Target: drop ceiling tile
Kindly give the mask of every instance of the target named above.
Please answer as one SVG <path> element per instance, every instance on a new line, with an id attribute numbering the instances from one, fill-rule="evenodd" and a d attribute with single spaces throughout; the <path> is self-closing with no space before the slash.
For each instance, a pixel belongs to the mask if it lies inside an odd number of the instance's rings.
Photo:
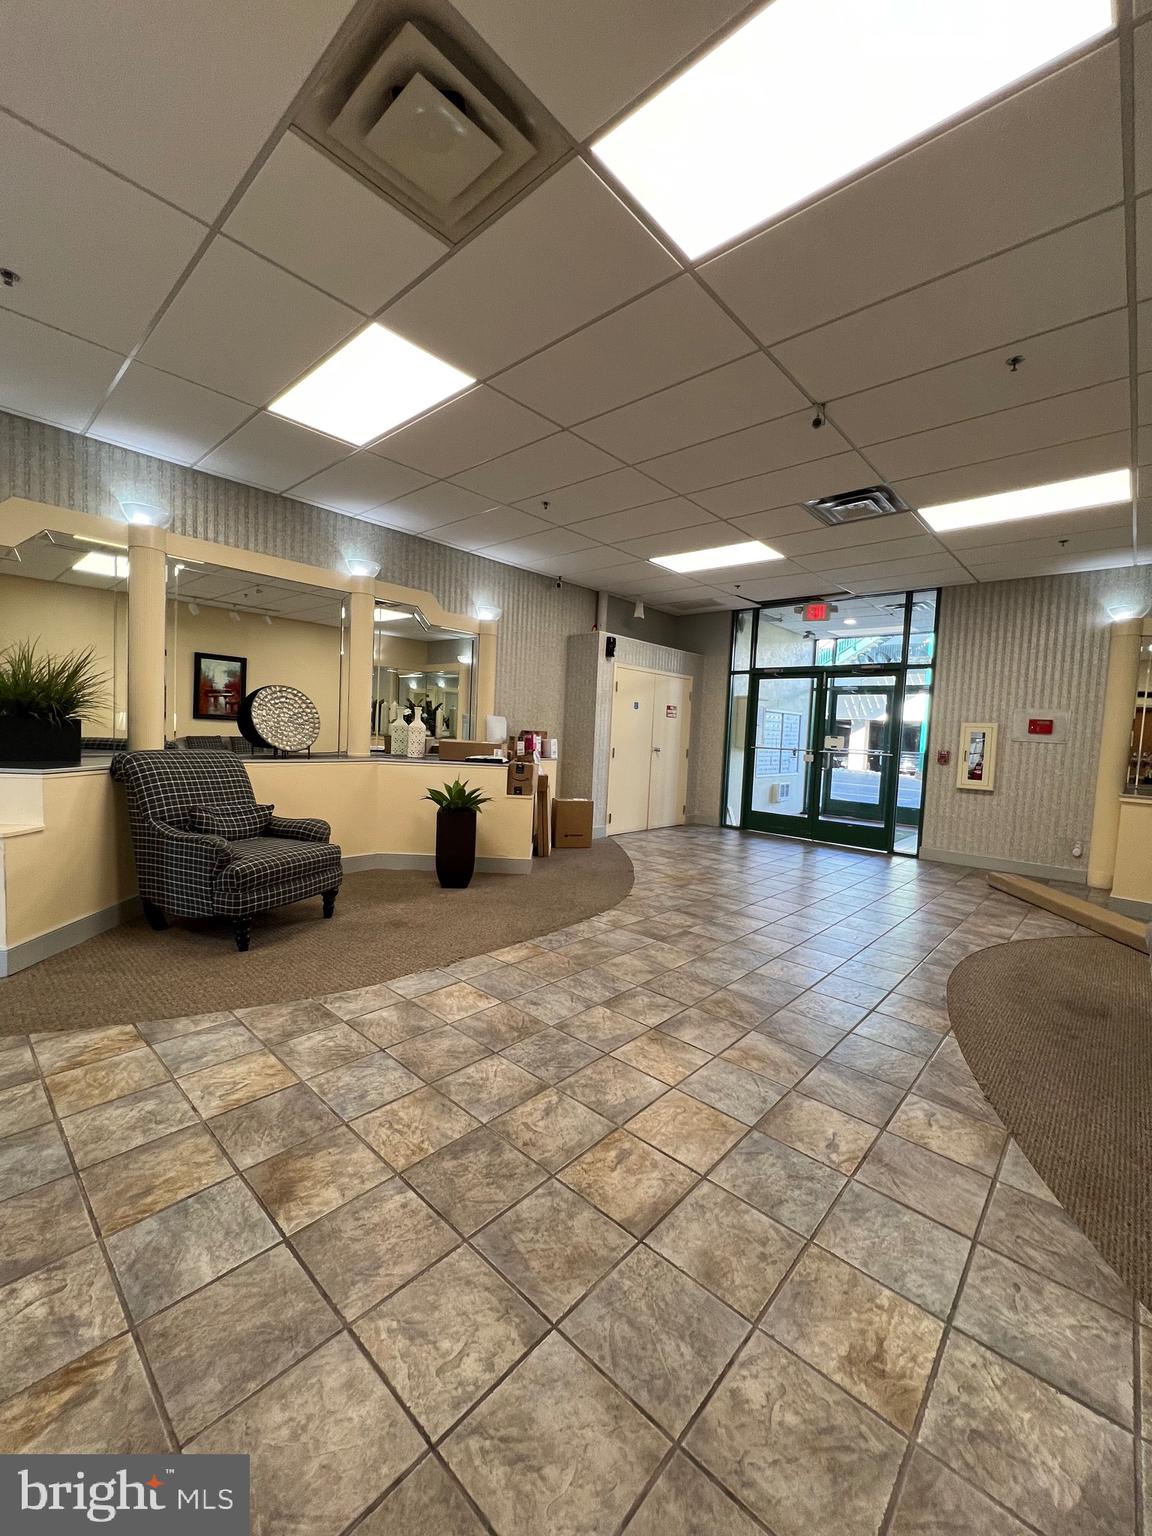
<path id="1" fill-rule="evenodd" d="M 769 602 L 820 596 L 835 596 L 841 594 L 838 583 L 822 583 L 812 573 L 801 571 L 795 574 L 762 578 L 742 584 L 740 596 L 758 602 Z"/>
<path id="2" fill-rule="evenodd" d="M 216 238 L 159 322 L 139 354 L 141 360 L 256 405 L 266 404 L 363 323 L 358 314 L 222 236 Z"/>
<path id="3" fill-rule="evenodd" d="M 1131 545 L 1089 555 L 1031 558 L 1024 555 L 993 565 L 984 565 L 977 568 L 976 578 L 982 583 L 1001 580 L 1029 579 L 1042 576 L 1072 574 L 1085 571 L 1131 567 L 1134 563 Z"/>
<path id="4" fill-rule="evenodd" d="M 639 467 L 677 491 L 690 492 L 823 458 L 845 451 L 849 445 L 830 423 L 818 431 L 813 430 L 810 409 L 641 463 Z"/>
<path id="5" fill-rule="evenodd" d="M 1140 369 L 1146 369 L 1152 365 L 1152 299 L 1137 305 L 1138 358 Z"/>
<path id="6" fill-rule="evenodd" d="M 1113 531 L 1111 542 L 1116 543 L 1115 530 L 1131 528 L 1131 508 L 1130 503 L 982 527 L 937 534 L 938 542 L 969 564 L 970 555 L 980 550 L 1023 542 L 1043 543 L 1081 534 L 1091 534 L 1104 529 Z"/>
<path id="7" fill-rule="evenodd" d="M 622 468 L 584 480 L 540 497 L 524 500 L 518 503 L 523 509 L 554 523 L 565 524 L 587 520 L 601 514 L 608 514 L 669 498 L 667 488 L 632 468 Z"/>
<path id="8" fill-rule="evenodd" d="M 381 322 L 452 364 L 481 378 L 509 365 L 673 275 L 679 265 L 584 162 L 574 158 L 386 310 Z"/>
<path id="9" fill-rule="evenodd" d="M 1152 27 L 1140 26 L 1134 33 L 1135 141 L 1135 189 L 1137 193 L 1152 190 Z"/>
<path id="10" fill-rule="evenodd" d="M 637 563 L 633 556 L 621 550 L 600 546 L 589 550 L 577 552 L 567 555 L 542 559 L 538 564 L 538 569 L 549 574 L 575 577 L 613 568 L 637 568 Z"/>
<path id="11" fill-rule="evenodd" d="M 1116 203 L 1123 198 L 1117 46 L 1113 43 L 849 184 L 701 268 L 705 279 L 762 340 L 770 343 L 804 331 Z"/>
<path id="12" fill-rule="evenodd" d="M 827 458 L 696 492 L 695 498 L 715 514 L 735 519 L 760 511 L 809 501 L 824 496 L 876 484 L 877 475 L 865 460 L 855 453 L 836 453 Z"/>
<path id="13" fill-rule="evenodd" d="M 1152 195 L 1148 195 L 1137 200 L 1135 205 L 1136 225 L 1136 278 L 1138 299 L 1152 299 Z"/>
<path id="14" fill-rule="evenodd" d="M 922 590 L 937 587 L 973 584 L 976 579 L 959 564 L 953 563 L 936 570 L 920 573 L 915 577 L 917 587 Z M 881 575 L 874 580 L 854 579 L 849 585 L 852 593 L 866 596 L 886 594 L 899 591 L 907 585 L 906 579 Z"/>
<path id="15" fill-rule="evenodd" d="M 818 570 L 861 568 L 880 563 L 886 564 L 903 559 L 928 557 L 938 564 L 943 553 L 941 546 L 931 535 L 921 534 L 915 536 L 862 545 L 846 545 L 835 550 L 807 556 L 790 556 L 794 563 L 805 569 Z"/>
<path id="16" fill-rule="evenodd" d="M 373 454 L 360 451 L 291 487 L 291 496 L 353 515 L 360 515 L 426 483 L 427 476 Z"/>
<path id="17" fill-rule="evenodd" d="M 515 564 L 531 564 L 536 561 L 595 548 L 597 541 L 571 529 L 551 528 L 546 531 L 495 545 L 484 550 L 487 557 Z"/>
<path id="18" fill-rule="evenodd" d="M 784 546 L 789 536 L 803 540 L 813 536 L 812 531 L 820 526 L 807 509 L 801 506 L 792 505 L 778 507 L 730 520 L 732 524 L 744 538 L 758 538 L 785 554 L 792 555 L 792 550 Z"/>
<path id="19" fill-rule="evenodd" d="M 554 424 L 486 386 L 479 386 L 373 444 L 373 450 L 434 476 L 448 477 L 556 432 Z"/>
<path id="20" fill-rule="evenodd" d="M 483 513 L 493 507 L 494 499 L 480 495 L 448 482 L 439 482 L 374 508 L 370 519 L 394 527 L 419 533 Z"/>
<path id="21" fill-rule="evenodd" d="M 851 524 L 828 527 L 819 524 L 810 517 L 808 530 L 783 535 L 774 539 L 774 545 L 791 558 L 819 554 L 823 555 L 845 548 L 915 536 L 924 532 L 923 526 L 912 513 L 896 513 Z M 755 521 L 754 517 L 736 520 L 742 528 Z"/>
<path id="22" fill-rule="evenodd" d="M 556 433 L 550 436 L 498 457 L 454 478 L 463 486 L 502 502 L 517 502 L 620 467 L 617 460 L 569 433 Z"/>
<path id="23" fill-rule="evenodd" d="M 691 276 L 684 275 L 591 325 L 502 374 L 494 382 L 504 392 L 566 425 L 592 417 L 753 351 L 755 345 Z"/>
<path id="24" fill-rule="evenodd" d="M 1130 386 L 1127 378 L 1115 381 L 899 439 L 870 446 L 869 457 L 886 479 L 906 479 L 985 460 L 1121 430 L 1129 423 L 1131 407 Z"/>
<path id="25" fill-rule="evenodd" d="M 579 435 L 633 463 L 679 449 L 784 415 L 805 405 L 804 396 L 766 355 L 756 353 L 579 425 Z"/>
<path id="26" fill-rule="evenodd" d="M 82 430 L 101 401 L 124 361 L 123 356 L 0 308 L 0 407 L 76 431 Z"/>
<path id="27" fill-rule="evenodd" d="M 820 575 L 825 579 L 835 580 L 846 586 L 852 586 L 858 581 L 876 582 L 891 579 L 895 582 L 909 584 L 923 579 L 939 571 L 951 570 L 960 563 L 942 549 L 937 549 L 927 554 L 898 558 L 882 561 L 868 561 L 862 564 L 833 564 L 831 560 L 820 568 Z"/>
<path id="28" fill-rule="evenodd" d="M 282 138 L 224 224 L 225 233 L 368 315 L 373 313 L 441 257 L 449 247 L 294 132 Z"/>
<path id="29" fill-rule="evenodd" d="M 261 413 L 197 463 L 197 467 L 204 471 L 281 492 L 350 453 L 348 445 L 267 413 Z"/>
<path id="30" fill-rule="evenodd" d="M 603 516 L 595 517 L 578 524 L 578 532 L 612 543 L 620 540 L 664 533 L 698 524 L 701 516 L 700 508 L 687 500 L 676 497 Z"/>
<path id="31" fill-rule="evenodd" d="M 721 520 L 715 519 L 709 520 L 701 512 L 700 521 L 690 526 L 665 533 L 615 540 L 616 547 L 638 556 L 648 557 L 717 547 L 743 541 L 740 532 Z"/>
<path id="32" fill-rule="evenodd" d="M 1016 559 L 1045 560 L 1075 559 L 1125 548 L 1131 554 L 1131 519 L 1130 514 L 1127 523 L 1119 526 L 1107 526 L 1085 531 L 1065 530 L 1056 535 L 1020 537 L 1022 531 L 1018 526 L 1015 540 L 967 548 L 958 556 L 969 569 L 979 577 L 982 568 Z"/>
<path id="33" fill-rule="evenodd" d="M 538 0 L 457 0 L 456 8 L 577 139 L 585 138 L 649 87 L 745 8 L 741 0 L 693 0 L 693 5 L 663 5 L 656 14 L 645 0 L 583 0 L 577 5 L 541 6 Z"/>
<path id="34" fill-rule="evenodd" d="M 4 45 L 0 52 L 0 103 L 106 165 L 203 218 L 213 219 L 286 110 L 350 7 L 350 0 L 251 0 L 240 6 L 228 0 L 190 0 L 179 6 L 156 5 L 153 0 L 116 0 L 115 4 L 94 5 L 85 0 L 56 0 L 48 22 L 42 0 L 8 0 L 4 12 Z"/>
<path id="35" fill-rule="evenodd" d="M 839 427 L 860 446 L 927 430 L 1128 376 L 1128 310 L 1118 310 L 1042 334 L 1014 340 L 972 357 L 830 402 L 829 412 Z M 1025 359 L 1015 372 L 1007 366 L 1009 357 Z"/>
<path id="36" fill-rule="evenodd" d="M 1083 440 L 895 482 L 894 488 L 911 507 L 920 508 L 1122 468 L 1130 462 L 1130 438 L 1128 433 L 1120 432 Z"/>
<path id="37" fill-rule="evenodd" d="M 545 530 L 548 525 L 540 519 L 514 508 L 499 505 L 449 526 L 437 528 L 434 535 L 437 541 L 463 549 L 487 551 L 487 547 L 521 536 L 526 536 Z"/>
<path id="38" fill-rule="evenodd" d="M 0 207 L 4 209 L 3 264 L 20 273 L 20 283 L 0 291 L 3 306 L 113 349 L 128 351 L 140 341 L 155 313 L 207 234 L 205 226 L 12 118 L 0 115 Z"/>
<path id="39" fill-rule="evenodd" d="M 1123 213 L 1114 211 L 1045 237 L 786 342 L 775 349 L 781 361 L 816 398 L 829 400 L 987 350 L 1009 338 L 1059 327 L 1120 306 L 1127 301 Z"/>
<path id="40" fill-rule="evenodd" d="M 139 363 L 130 364 L 89 430 L 88 435 L 183 464 L 192 464 L 232 432 L 251 415 L 251 407 L 219 393 Z"/>

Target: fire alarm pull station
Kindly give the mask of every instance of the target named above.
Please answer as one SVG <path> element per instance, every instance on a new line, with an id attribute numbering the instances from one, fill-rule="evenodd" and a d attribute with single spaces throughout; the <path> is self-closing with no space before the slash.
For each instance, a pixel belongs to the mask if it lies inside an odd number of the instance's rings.
<path id="1" fill-rule="evenodd" d="M 947 749 L 937 750 L 936 757 L 937 764 L 941 766 L 947 766 L 951 760 L 951 751 Z"/>

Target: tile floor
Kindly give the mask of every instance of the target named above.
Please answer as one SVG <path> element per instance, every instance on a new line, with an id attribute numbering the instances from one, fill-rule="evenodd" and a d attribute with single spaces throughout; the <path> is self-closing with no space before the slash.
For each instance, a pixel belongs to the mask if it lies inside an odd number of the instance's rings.
<path id="1" fill-rule="evenodd" d="M 948 1032 L 943 993 L 950 968 L 975 948 L 1075 930 L 958 870 L 693 828 L 622 839 L 638 869 L 634 893 L 617 908 L 565 931 L 367 990 L 279 1006 L 4 1041 L 0 1050 L 0 1451 L 250 1451 L 257 1532 L 379 1536 L 610 1536 L 930 1536 L 1127 1536 L 1151 1526 L 1152 1324 L 1007 1139 Z"/>

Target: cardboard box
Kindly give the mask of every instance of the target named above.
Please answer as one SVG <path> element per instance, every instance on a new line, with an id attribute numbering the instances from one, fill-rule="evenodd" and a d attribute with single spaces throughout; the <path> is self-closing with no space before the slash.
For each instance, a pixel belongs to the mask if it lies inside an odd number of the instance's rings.
<path id="1" fill-rule="evenodd" d="M 558 799 L 553 800 L 552 817 L 552 844 L 557 849 L 591 848 L 593 839 L 593 801 L 589 799 Z"/>
<path id="2" fill-rule="evenodd" d="M 534 796 L 536 792 L 538 770 L 534 761 L 526 760 L 510 762 L 507 773 L 507 794 L 518 796 Z"/>
<path id="3" fill-rule="evenodd" d="M 480 741 L 444 738 L 439 740 L 439 756 L 442 761 L 462 762 L 473 756 L 490 756 L 501 750 L 500 743 L 492 744 Z"/>

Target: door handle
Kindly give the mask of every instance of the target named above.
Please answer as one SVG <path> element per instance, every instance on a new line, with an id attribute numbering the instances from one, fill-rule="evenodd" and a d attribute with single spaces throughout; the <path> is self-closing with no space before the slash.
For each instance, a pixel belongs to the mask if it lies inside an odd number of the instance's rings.
<path id="1" fill-rule="evenodd" d="M 661 748 L 657 745 L 652 748 L 654 754 L 658 754 L 661 752 Z"/>

